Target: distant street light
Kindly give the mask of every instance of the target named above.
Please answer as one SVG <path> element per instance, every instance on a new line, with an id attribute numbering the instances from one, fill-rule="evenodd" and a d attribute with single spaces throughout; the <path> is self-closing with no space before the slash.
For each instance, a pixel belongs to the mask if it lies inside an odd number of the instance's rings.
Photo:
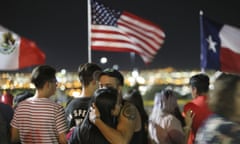
<path id="1" fill-rule="evenodd" d="M 106 64 L 108 61 L 109 60 L 105 57 L 101 57 L 100 62 L 102 64 Z"/>
<path id="2" fill-rule="evenodd" d="M 119 66 L 116 64 L 114 64 L 113 67 L 113 69 L 119 70 Z"/>

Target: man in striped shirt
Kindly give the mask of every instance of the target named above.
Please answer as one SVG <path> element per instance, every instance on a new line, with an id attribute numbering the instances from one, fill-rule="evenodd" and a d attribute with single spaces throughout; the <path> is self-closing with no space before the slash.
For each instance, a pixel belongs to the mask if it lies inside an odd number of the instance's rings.
<path id="1" fill-rule="evenodd" d="M 22 144 L 29 143 L 45 144 L 47 143 L 56 144 L 60 143 L 61 144 L 67 144 L 66 135 L 67 128 L 66 126 L 64 108 L 60 105 L 50 100 L 49 97 L 55 93 L 56 89 L 56 85 L 57 81 L 55 76 L 56 70 L 50 66 L 46 65 L 42 65 L 35 68 L 32 73 L 31 78 L 31 82 L 36 86 L 36 91 L 34 96 L 20 103 L 14 112 L 14 116 L 11 122 L 11 141 L 14 142 L 19 142 L 19 140 Z"/>

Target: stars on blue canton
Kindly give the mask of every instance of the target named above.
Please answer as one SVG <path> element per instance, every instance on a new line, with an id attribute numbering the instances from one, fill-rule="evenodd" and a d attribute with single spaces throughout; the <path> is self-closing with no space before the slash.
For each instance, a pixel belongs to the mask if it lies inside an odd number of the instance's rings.
<path id="1" fill-rule="evenodd" d="M 117 26 L 117 21 L 119 18 L 121 14 L 121 11 L 115 10 L 116 9 L 111 9 L 108 7 L 106 7 L 102 4 L 94 0 L 91 0 L 92 12 L 91 10 L 92 16 L 92 24 L 99 25 L 104 25 Z"/>

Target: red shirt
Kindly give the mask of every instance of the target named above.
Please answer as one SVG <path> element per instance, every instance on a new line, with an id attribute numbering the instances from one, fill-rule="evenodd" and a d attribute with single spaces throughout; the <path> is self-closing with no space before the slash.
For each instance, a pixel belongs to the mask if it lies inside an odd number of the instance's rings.
<path id="1" fill-rule="evenodd" d="M 194 142 L 195 136 L 198 129 L 201 125 L 204 120 L 212 113 L 209 108 L 207 104 L 207 96 L 198 96 L 190 102 L 185 105 L 184 108 L 184 113 L 185 113 L 190 110 L 192 110 L 192 111 L 195 115 L 193 120 L 191 132 L 190 132 L 188 140 L 188 144 L 193 144 Z"/>
<path id="2" fill-rule="evenodd" d="M 7 93 L 3 93 L 0 98 L 1 98 L 0 101 L 3 103 L 7 104 L 11 106 L 13 105 L 13 96 L 11 94 Z"/>

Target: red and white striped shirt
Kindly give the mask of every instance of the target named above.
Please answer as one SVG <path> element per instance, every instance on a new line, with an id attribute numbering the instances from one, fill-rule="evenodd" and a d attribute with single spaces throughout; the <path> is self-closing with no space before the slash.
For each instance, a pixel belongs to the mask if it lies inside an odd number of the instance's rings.
<path id="1" fill-rule="evenodd" d="M 27 143 L 33 143 L 44 144 L 48 143 L 55 144 L 59 143 L 58 140 L 58 136 L 59 134 L 67 131 L 66 123 L 65 119 L 64 108 L 60 105 L 47 98 L 34 98 L 34 97 L 20 103 L 16 109 L 14 113 L 14 116 L 11 122 L 11 126 L 19 130 L 20 135 L 20 139 L 22 144 Z"/>

